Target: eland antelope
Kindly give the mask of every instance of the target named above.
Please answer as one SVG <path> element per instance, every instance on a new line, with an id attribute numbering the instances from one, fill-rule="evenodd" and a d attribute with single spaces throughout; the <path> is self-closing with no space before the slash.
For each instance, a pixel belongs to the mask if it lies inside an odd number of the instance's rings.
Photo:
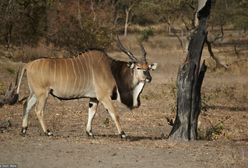
<path id="1" fill-rule="evenodd" d="M 44 114 L 44 110 L 49 93 L 50 94 L 57 98 L 65 100 L 85 98 L 89 98 L 88 120 L 86 128 L 86 134 L 93 137 L 92 128 L 92 121 L 95 115 L 99 101 L 101 102 L 108 111 L 116 126 L 119 134 L 124 139 L 126 136 L 120 125 L 119 117 L 116 112 L 115 108 L 113 104 L 113 100 L 118 100 L 129 108 L 132 109 L 140 106 L 140 95 L 146 83 L 151 82 L 152 78 L 149 71 L 156 69 L 156 63 L 148 65 L 146 58 L 146 53 L 144 48 L 141 44 L 141 48 L 143 55 L 142 60 L 137 59 L 132 53 L 123 46 L 118 37 L 118 45 L 122 52 L 124 52 L 130 58 L 130 62 L 121 61 L 110 58 L 104 51 L 98 50 L 91 50 L 81 53 L 77 57 L 71 58 L 41 58 L 25 64 L 18 78 L 16 89 L 16 95 L 18 96 L 23 75 L 26 73 L 30 94 L 25 103 L 24 106 L 21 135 L 26 135 L 28 124 L 28 116 L 31 109 L 35 104 L 35 111 L 44 133 L 49 136 L 53 134 L 47 128 L 43 118 Z M 19 99 L 15 96 L 14 96 L 15 100 Z"/>

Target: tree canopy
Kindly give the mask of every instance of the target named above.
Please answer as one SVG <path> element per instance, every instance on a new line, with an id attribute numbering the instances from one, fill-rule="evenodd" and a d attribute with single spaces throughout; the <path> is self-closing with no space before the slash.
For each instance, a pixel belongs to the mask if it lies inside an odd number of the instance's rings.
<path id="1" fill-rule="evenodd" d="M 35 45 L 42 41 L 47 44 L 51 43 L 56 46 L 66 48 L 70 50 L 81 50 L 86 48 L 101 47 L 107 47 L 111 42 L 112 34 L 117 32 L 124 25 L 126 9 L 132 7 L 129 18 L 129 23 L 146 26 L 163 23 L 172 24 L 183 24 L 186 30 L 191 25 L 193 16 L 192 13 L 196 10 L 197 2 L 193 0 L 116 0 L 28 0 L 0 0 L 0 22 L 1 26 L 0 33 L 0 43 L 7 46 L 12 45 L 21 45 L 26 44 L 31 45 Z M 215 26 L 222 26 L 229 25 L 236 29 L 246 32 L 248 25 L 248 16 L 246 11 L 248 10 L 248 4 L 247 0 L 226 0 L 218 1 L 213 1 L 212 12 L 209 23 Z"/>

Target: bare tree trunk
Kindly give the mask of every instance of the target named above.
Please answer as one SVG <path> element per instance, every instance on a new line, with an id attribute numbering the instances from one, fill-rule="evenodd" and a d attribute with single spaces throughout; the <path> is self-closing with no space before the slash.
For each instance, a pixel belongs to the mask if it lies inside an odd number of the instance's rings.
<path id="1" fill-rule="evenodd" d="M 116 5 L 117 3 L 117 1 L 111 1 L 112 16 L 112 22 L 115 27 L 119 18 L 119 15 L 118 10 Z"/>
<path id="2" fill-rule="evenodd" d="M 129 18 L 130 12 L 133 6 L 131 4 L 131 6 L 125 9 L 126 18 L 125 19 L 124 33 L 124 36 L 127 36 L 127 31 L 129 24 Z"/>
<path id="3" fill-rule="evenodd" d="M 6 7 L 5 14 L 6 31 L 7 31 L 5 36 L 5 40 L 7 45 L 7 48 L 9 48 L 11 44 L 12 37 L 13 23 L 13 22 L 11 18 L 11 11 L 15 9 L 13 7 L 14 5 L 12 0 L 9 0 L 8 2 L 8 6 Z"/>
<path id="4" fill-rule="evenodd" d="M 188 47 L 188 51 L 186 60 L 179 68 L 177 80 L 177 109 L 176 118 L 172 129 L 169 135 L 169 139 L 186 140 L 197 140 L 197 130 L 198 118 L 200 113 L 201 93 L 201 87 L 204 77 L 207 68 L 204 61 L 200 68 L 201 57 L 204 44 L 207 36 L 206 27 L 206 22 L 210 12 L 211 4 L 211 0 L 198 0 L 198 6 L 197 17 L 198 21 L 195 22 L 197 27 L 196 27 L 195 31 L 191 34 L 191 38 Z"/>
<path id="5" fill-rule="evenodd" d="M 96 19 L 96 14 L 94 8 L 94 2 L 91 0 L 91 10 L 93 14 L 93 20 L 95 23 Z"/>
<path id="6" fill-rule="evenodd" d="M 80 0 L 78 0 L 78 20 L 79 26 L 81 30 L 83 29 L 82 24 L 82 19 L 80 5 Z"/>
<path id="7" fill-rule="evenodd" d="M 168 35 L 171 35 L 171 31 L 172 27 L 171 29 L 171 23 L 169 19 L 166 19 L 166 22 L 168 26 Z"/>

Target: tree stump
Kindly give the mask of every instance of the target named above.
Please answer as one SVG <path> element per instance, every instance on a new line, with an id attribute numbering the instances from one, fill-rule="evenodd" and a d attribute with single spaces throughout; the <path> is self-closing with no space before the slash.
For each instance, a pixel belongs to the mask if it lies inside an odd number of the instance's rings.
<path id="1" fill-rule="evenodd" d="M 206 22 L 210 12 L 211 4 L 211 0 L 198 0 L 197 25 L 196 29 L 191 35 L 191 37 L 188 48 L 188 52 L 186 56 L 186 61 L 179 67 L 176 86 L 177 88 L 177 107 L 176 118 L 172 129 L 169 135 L 169 139 L 195 140 L 197 139 L 197 130 L 198 118 L 200 113 L 201 95 L 201 88 L 205 73 L 207 69 L 204 60 L 200 68 L 201 57 L 204 44 L 207 36 L 206 27 Z"/>

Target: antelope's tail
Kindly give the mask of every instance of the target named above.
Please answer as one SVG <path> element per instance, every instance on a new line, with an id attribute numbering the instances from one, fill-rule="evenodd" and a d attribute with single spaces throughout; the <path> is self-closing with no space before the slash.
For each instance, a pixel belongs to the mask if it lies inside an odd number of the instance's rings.
<path id="1" fill-rule="evenodd" d="M 16 81 L 16 88 L 17 86 L 16 90 L 16 94 L 18 94 L 19 96 L 20 87 L 23 76 L 26 71 L 26 67 L 25 65 L 22 69 L 20 76 L 19 75 L 19 69 L 18 71 Z"/>

